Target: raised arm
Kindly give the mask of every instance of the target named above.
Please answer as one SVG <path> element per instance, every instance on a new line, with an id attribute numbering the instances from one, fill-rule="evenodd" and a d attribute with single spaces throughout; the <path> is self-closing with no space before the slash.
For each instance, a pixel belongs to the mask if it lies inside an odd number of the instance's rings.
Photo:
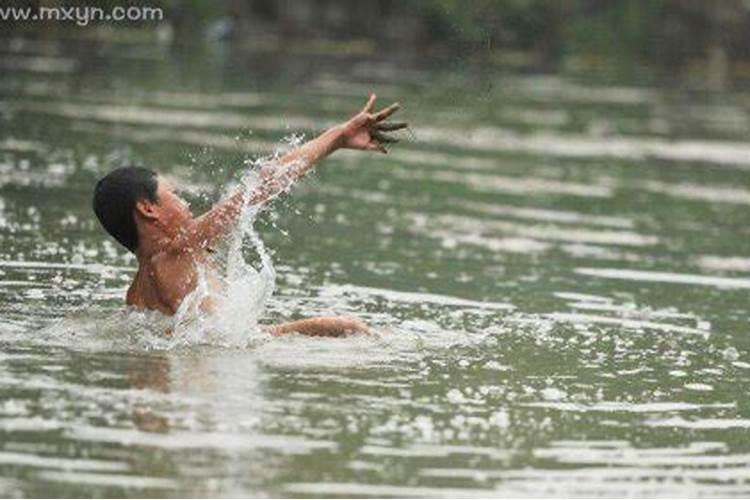
<path id="1" fill-rule="evenodd" d="M 344 124 L 332 127 L 314 139 L 293 150 L 262 168 L 260 184 L 253 191 L 248 191 L 245 187 L 241 187 L 232 195 L 198 218 L 174 241 L 172 246 L 176 250 L 210 247 L 219 239 L 229 234 L 236 223 L 246 204 L 262 204 L 287 191 L 296 181 L 309 173 L 317 163 L 339 149 L 349 149 L 375 151 L 386 153 L 385 144 L 398 142 L 398 140 L 384 133 L 405 128 L 407 123 L 386 122 L 386 119 L 399 109 L 399 105 L 395 103 L 378 112 L 374 112 L 376 97 L 373 93 L 363 109 Z"/>

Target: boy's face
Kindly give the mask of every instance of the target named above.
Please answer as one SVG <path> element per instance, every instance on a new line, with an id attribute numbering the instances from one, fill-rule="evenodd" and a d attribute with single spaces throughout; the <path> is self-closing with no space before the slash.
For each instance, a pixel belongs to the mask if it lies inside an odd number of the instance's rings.
<path id="1" fill-rule="evenodd" d="M 159 211 L 159 218 L 166 227 L 179 228 L 192 219 L 193 217 L 190 206 L 185 200 L 175 193 L 175 189 L 172 183 L 160 176 L 158 179 L 158 186 L 157 191 Z"/>

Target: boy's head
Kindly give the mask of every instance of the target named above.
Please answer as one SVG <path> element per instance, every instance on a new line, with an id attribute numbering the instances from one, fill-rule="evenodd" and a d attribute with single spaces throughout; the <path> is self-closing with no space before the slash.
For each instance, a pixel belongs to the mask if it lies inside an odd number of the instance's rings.
<path id="1" fill-rule="evenodd" d="M 173 238 L 181 226 L 192 218 L 188 204 L 175 194 L 171 184 L 151 170 L 140 167 L 126 167 L 116 169 L 98 181 L 95 188 L 93 200 L 93 209 L 100 222 L 107 232 L 134 254 L 139 246 L 139 228 L 141 234 L 153 229 Z"/>

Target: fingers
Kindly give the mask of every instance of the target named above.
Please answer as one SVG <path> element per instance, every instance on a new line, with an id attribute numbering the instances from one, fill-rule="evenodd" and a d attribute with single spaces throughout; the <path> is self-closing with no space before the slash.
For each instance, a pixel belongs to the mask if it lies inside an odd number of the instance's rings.
<path id="1" fill-rule="evenodd" d="M 400 109 L 400 103 L 394 103 L 374 115 L 375 120 L 378 122 L 385 120 L 399 109 Z"/>
<path id="2" fill-rule="evenodd" d="M 373 130 L 372 135 L 378 142 L 383 143 L 397 143 L 398 139 L 387 135 L 382 133 L 378 131 L 374 131 Z"/>
<path id="3" fill-rule="evenodd" d="M 375 107 L 376 98 L 376 94 L 371 94 L 367 102 L 362 111 L 367 115 L 367 126 L 373 139 L 364 148 L 371 151 L 377 151 L 386 154 L 387 152 L 383 144 L 390 144 L 398 142 L 398 139 L 384 133 L 403 129 L 409 126 L 404 122 L 381 123 L 400 109 L 400 103 L 394 103 L 382 110 L 376 113 L 372 113 Z"/>
<path id="4" fill-rule="evenodd" d="M 390 122 L 386 123 L 382 122 L 377 124 L 376 128 L 381 131 L 394 131 L 403 129 L 408 127 L 408 124 L 405 122 Z"/>
<path id="5" fill-rule="evenodd" d="M 369 113 L 373 111 L 375 104 L 375 103 L 377 96 L 373 93 L 372 93 L 369 98 L 363 110 L 364 113 Z"/>

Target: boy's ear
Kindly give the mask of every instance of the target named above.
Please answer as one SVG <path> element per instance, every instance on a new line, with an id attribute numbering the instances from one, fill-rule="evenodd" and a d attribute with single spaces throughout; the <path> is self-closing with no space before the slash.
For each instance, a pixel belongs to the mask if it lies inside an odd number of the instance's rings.
<path id="1" fill-rule="evenodd" d="M 141 200 L 136 202 L 135 209 L 138 214 L 144 218 L 153 220 L 159 218 L 154 204 L 146 200 Z"/>

